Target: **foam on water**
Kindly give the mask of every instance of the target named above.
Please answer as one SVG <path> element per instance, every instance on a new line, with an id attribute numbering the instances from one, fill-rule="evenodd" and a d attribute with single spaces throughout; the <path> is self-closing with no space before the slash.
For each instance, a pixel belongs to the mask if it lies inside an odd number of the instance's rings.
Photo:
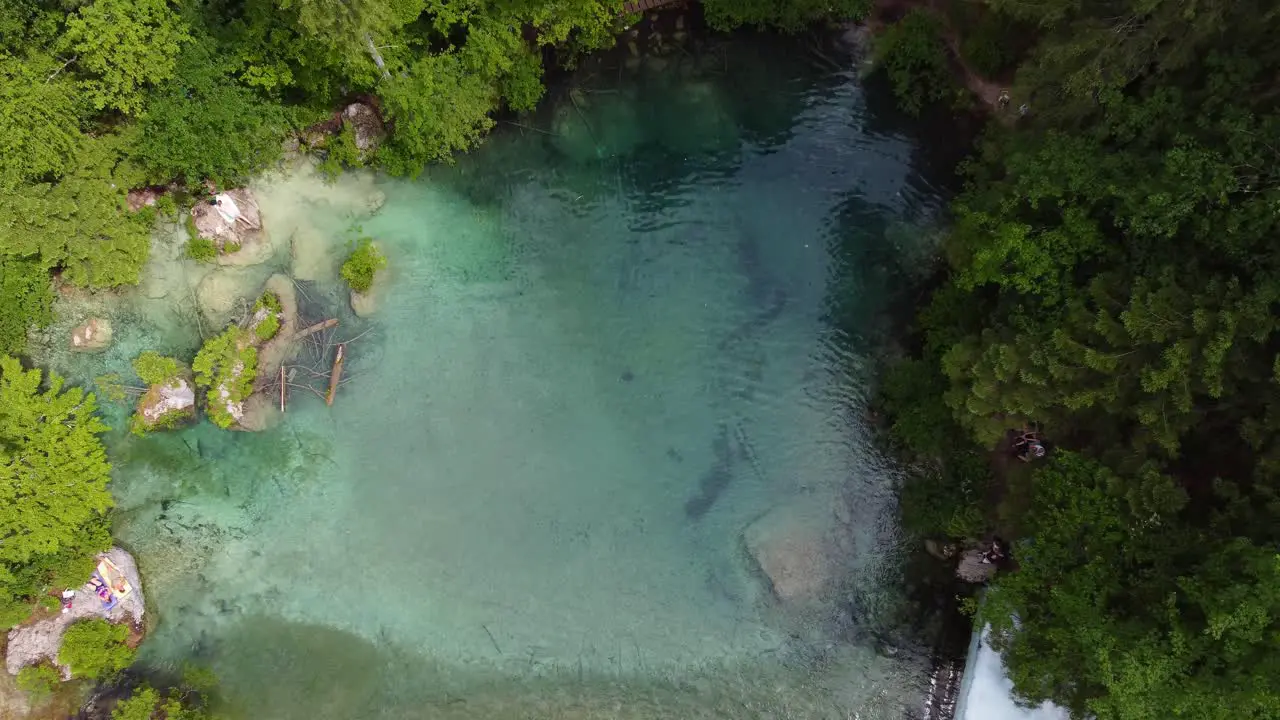
<path id="1" fill-rule="evenodd" d="M 866 362 L 905 236 L 936 208 L 937 194 L 911 170 L 912 144 L 902 137 L 869 131 L 861 88 L 851 75 L 819 75 L 783 48 L 770 70 L 782 79 L 758 116 L 736 93 L 733 74 L 673 82 L 626 76 L 592 104 L 590 92 L 550 105 L 541 123 L 552 131 L 579 113 L 589 133 L 500 133 L 474 154 L 414 181 L 353 174 L 327 186 L 304 165 L 255 184 L 276 257 L 262 267 L 208 269 L 183 259 L 178 228 L 160 234 L 146 284 L 121 298 L 63 298 L 63 321 L 42 342 L 44 360 L 82 381 L 109 370 L 128 375 L 128 360 L 146 347 L 191 356 L 203 327 L 193 327 L 197 289 L 210 273 L 237 273 L 225 285 L 250 296 L 272 271 L 295 272 L 305 320 L 340 317 L 333 341 L 350 338 L 348 378 L 332 408 L 296 389 L 283 422 L 262 434 L 228 433 L 204 424 L 177 433 L 111 438 L 122 537 L 137 552 L 158 619 L 144 657 L 162 668 L 197 658 L 220 673 L 229 706 L 252 718 L 566 717 L 899 717 L 919 704 L 925 668 L 918 660 L 888 658 L 860 640 L 840 599 L 860 596 L 863 624 L 895 591 L 882 581 L 896 555 L 891 470 L 873 450 L 862 418 L 869 379 Z M 743 529 L 778 505 L 816 496 L 819 521 L 844 527 L 832 595 L 803 611 L 778 606 L 744 549 Z M 352 239 L 361 232 L 376 238 L 390 260 L 376 315 L 367 321 L 353 317 L 335 271 Z M 70 355 L 60 343 L 71 323 L 92 311 L 115 320 L 117 343 L 100 356 Z"/>

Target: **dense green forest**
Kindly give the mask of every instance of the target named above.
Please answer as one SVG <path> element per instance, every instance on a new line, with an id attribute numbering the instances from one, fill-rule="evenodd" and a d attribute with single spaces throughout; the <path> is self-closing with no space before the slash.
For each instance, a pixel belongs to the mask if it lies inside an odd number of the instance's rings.
<path id="1" fill-rule="evenodd" d="M 920 534 L 974 539 L 995 532 L 1013 541 L 1017 568 L 995 578 L 981 613 L 994 625 L 1019 693 L 1029 700 L 1049 699 L 1098 720 L 1280 717 L 1280 344 L 1275 319 L 1280 296 L 1280 253 L 1271 245 L 1280 225 L 1279 6 L 1260 2 L 987 0 L 910 11 L 881 33 L 877 58 L 906 109 L 916 111 L 957 98 L 952 77 L 959 63 L 1009 82 L 1011 105 L 998 111 L 968 164 L 941 270 L 917 321 L 913 355 L 891 369 L 884 386 L 894 440 L 917 468 L 903 490 L 904 521 Z M 22 354 L 28 329 L 51 320 L 52 281 L 101 289 L 137 282 L 157 209 L 128 212 L 124 192 L 145 185 L 234 184 L 278 160 L 284 138 L 330 116 L 345 100 L 374 96 L 392 133 L 372 161 L 389 172 L 411 174 L 478 143 L 498 112 L 531 108 L 542 94 L 544 70 L 609 44 L 627 22 L 619 2 L 596 0 L 214 0 L 171 4 L 161 0 L 0 0 L 0 355 Z M 92 397 L 6 359 L 0 373 L 0 617 L 21 616 L 61 575 L 83 575 L 85 559 L 107 545 L 107 467 Z M 863 0 L 706 0 L 704 11 L 714 27 L 754 24 L 796 29 L 825 15 L 856 16 L 869 9 Z M 1035 463 L 1002 462 L 1006 431 L 1040 426 L 1051 452 Z M 76 490 L 50 504 L 47 489 L 60 483 Z M 151 709 L 166 700 L 153 692 L 137 704 Z"/>
<path id="2" fill-rule="evenodd" d="M 953 205 L 954 225 L 945 243 L 947 267 L 919 316 L 917 354 L 892 372 L 885 384 L 895 439 L 921 461 L 904 490 L 905 519 L 920 532 L 975 539 L 992 530 L 1013 541 L 1018 568 L 994 580 L 981 613 L 995 627 L 1018 691 L 1029 700 L 1053 699 L 1083 718 L 1280 718 L 1280 338 L 1276 322 L 1280 289 L 1280 43 L 1280 5 L 1255 2 L 1135 0 L 1096 3 L 989 0 L 979 21 L 957 26 L 963 36 L 1014 49 L 1010 109 L 998 115 L 965 171 L 967 187 Z M 948 48 L 937 29 L 888 48 L 902 66 L 928 74 Z M 1009 462 L 1005 432 L 1038 425 L 1051 451 L 1035 463 Z"/>

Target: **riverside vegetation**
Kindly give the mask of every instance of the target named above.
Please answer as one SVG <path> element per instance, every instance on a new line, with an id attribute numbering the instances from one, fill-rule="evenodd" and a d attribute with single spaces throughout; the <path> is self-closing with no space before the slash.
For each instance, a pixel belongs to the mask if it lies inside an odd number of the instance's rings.
<path id="1" fill-rule="evenodd" d="M 893 78 L 911 104 L 946 95 L 933 90 L 952 57 L 943 27 L 1008 51 L 978 53 L 1010 79 L 1010 101 L 964 169 L 969 185 L 953 205 L 954 225 L 944 244 L 946 263 L 918 317 L 915 352 L 890 372 L 884 387 L 894 437 L 921 469 L 904 487 L 904 520 L 920 533 L 976 538 L 992 531 L 1015 542 L 1016 569 L 993 580 L 982 610 L 1022 698 L 1055 701 L 1079 717 L 1118 720 L 1154 718 L 1272 718 L 1280 716 L 1280 343 L 1277 333 L 1280 124 L 1276 79 L 1280 14 L 1269 4 L 1246 2 L 1120 1 L 1104 5 L 989 0 L 980 19 L 933 15 L 884 48 L 889 66 L 923 72 Z M 1051 449 L 1045 462 L 1007 463 L 991 453 L 1007 430 L 1038 424 Z"/>
<path id="2" fill-rule="evenodd" d="M 1280 124 L 1275 83 L 1279 13 L 1263 2 L 1120 0 L 1107 6 L 987 0 L 911 10 L 881 33 L 876 53 L 905 109 L 919 111 L 957 96 L 950 80 L 957 63 L 1011 81 L 1009 97 L 970 163 L 931 299 L 920 310 L 913 355 L 889 370 L 884 393 L 893 438 L 919 470 L 903 487 L 904 522 L 919 534 L 974 538 L 993 530 L 1013 540 L 1019 568 L 994 579 L 984 607 L 1021 697 L 1062 703 L 1078 717 L 1121 720 L 1153 718 L 1267 718 L 1280 716 L 1280 527 L 1279 356 L 1274 320 L 1280 287 L 1276 249 Z M 279 158 L 282 138 L 328 117 L 344 99 L 375 95 L 392 134 L 368 161 L 389 172 L 412 174 L 480 141 L 495 111 L 530 109 L 541 95 L 544 48 L 562 62 L 609 43 L 622 23 L 620 3 L 580 0 L 564 3 L 415 0 L 217 0 L 170 5 L 163 0 L 0 0 L 0 354 L 22 355 L 27 330 L 51 320 L 52 281 L 101 289 L 138 282 L 155 214 L 172 208 L 125 209 L 126 189 L 169 184 L 184 203 L 206 179 L 224 185 L 242 181 Z M 0 365 L 0 536 L 16 539 L 0 546 L 0 617 L 20 622 L 47 590 L 87 576 L 93 554 L 109 546 L 109 473 L 93 396 L 6 357 Z M 854 18 L 870 9 L 861 0 L 706 0 L 704 10 L 713 25 L 757 24 L 796 29 L 827 13 Z M 197 717 L 202 694 L 140 687 L 116 707 L 116 717 Z M 192 368 L 205 388 L 219 388 L 253 344 L 234 327 L 202 349 Z M 1038 422 L 1053 447 L 1047 461 L 1010 469 L 989 459 L 1003 432 Z M 364 163 L 347 131 L 335 141 L 327 170 Z M 33 669 L 24 684 L 37 689 L 49 679 Z"/>

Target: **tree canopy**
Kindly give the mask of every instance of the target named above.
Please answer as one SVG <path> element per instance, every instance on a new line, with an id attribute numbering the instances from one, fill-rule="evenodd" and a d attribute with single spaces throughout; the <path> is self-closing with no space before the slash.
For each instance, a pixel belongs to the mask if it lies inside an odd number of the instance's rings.
<path id="1" fill-rule="evenodd" d="M 78 576 L 81 583 L 91 567 L 93 554 L 109 547 L 105 516 L 113 501 L 107 489 L 110 468 L 99 435 L 107 429 L 96 417 L 94 396 L 76 388 L 63 389 L 63 379 L 51 373 L 46 379 L 40 370 L 26 370 L 11 357 L 0 357 L 0 539 L 0 608 L 31 595 L 58 576 Z"/>
<path id="2" fill-rule="evenodd" d="M 1028 700 L 1054 700 L 1084 719 L 1267 718 L 1280 716 L 1280 464 L 1280 305 L 1280 254 L 1273 243 L 1280 226 L 1277 149 L 1280 145 L 1280 97 L 1273 88 L 1280 49 L 1272 40 L 1280 15 L 1259 3 L 1118 2 L 1107 6 L 989 0 L 984 8 L 1031 32 L 1010 89 L 1014 107 L 1026 102 L 1028 112 L 1007 127 L 994 123 L 967 169 L 968 186 L 955 203 L 955 224 L 945 244 L 947 277 L 921 314 L 917 375 L 887 385 L 898 439 L 935 458 L 936 473 L 918 478 L 909 493 L 928 511 L 915 512 L 936 533 L 965 507 L 979 509 L 987 528 L 1018 537 L 1019 569 L 994 581 L 983 616 L 995 625 L 1018 693 Z M 966 457 L 996 446 L 1005 432 L 1038 422 L 1053 449 L 1050 461 L 994 479 L 1004 500 L 998 508 L 981 505 L 992 492 L 961 493 L 943 486 Z M 916 428 L 920 417 L 952 430 L 970 444 L 939 448 Z"/>

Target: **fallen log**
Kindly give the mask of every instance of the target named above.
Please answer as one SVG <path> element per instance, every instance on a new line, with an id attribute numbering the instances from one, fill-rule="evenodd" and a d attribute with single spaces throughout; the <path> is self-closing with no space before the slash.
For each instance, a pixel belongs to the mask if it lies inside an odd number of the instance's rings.
<path id="1" fill-rule="evenodd" d="M 326 397 L 326 404 L 332 406 L 337 389 L 340 383 L 344 359 L 345 344 L 338 344 L 334 363 L 330 375 L 330 379 L 328 393 Z"/>
<path id="2" fill-rule="evenodd" d="M 337 326 L 339 322 L 337 318 L 332 318 L 314 324 L 294 334 L 291 340 L 295 342 L 318 332 Z"/>
<path id="3" fill-rule="evenodd" d="M 280 368 L 280 411 L 284 414 L 286 407 L 286 391 L 287 385 L 285 375 L 285 369 L 283 363 Z"/>

